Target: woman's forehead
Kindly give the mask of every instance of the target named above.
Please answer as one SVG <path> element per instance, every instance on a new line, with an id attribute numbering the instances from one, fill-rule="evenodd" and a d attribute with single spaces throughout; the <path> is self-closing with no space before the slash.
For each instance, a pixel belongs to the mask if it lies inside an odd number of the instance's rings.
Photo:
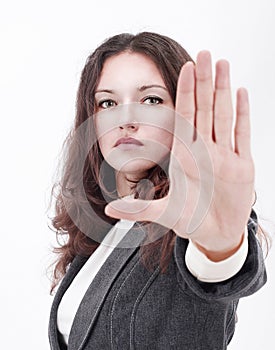
<path id="1" fill-rule="evenodd" d="M 108 58 L 105 62 L 102 70 L 97 88 L 97 90 L 110 89 L 114 88 L 116 86 L 121 86 L 126 85 L 133 81 L 134 82 L 139 85 L 139 87 L 150 85 L 156 85 L 165 86 L 165 85 L 160 72 L 158 68 L 151 58 L 145 55 L 140 53 L 130 52 L 127 51 Z M 113 88 L 112 84 L 116 85 Z"/>

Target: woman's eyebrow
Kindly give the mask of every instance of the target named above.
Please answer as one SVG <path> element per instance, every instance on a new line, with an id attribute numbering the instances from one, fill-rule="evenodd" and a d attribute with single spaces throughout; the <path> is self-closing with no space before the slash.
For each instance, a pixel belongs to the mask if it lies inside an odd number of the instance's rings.
<path id="1" fill-rule="evenodd" d="M 156 84 L 152 84 L 150 85 L 145 85 L 141 86 L 138 90 L 141 92 L 147 89 L 154 88 L 160 88 L 165 90 L 166 92 L 167 90 L 168 89 L 164 86 L 163 86 Z"/>
<path id="2" fill-rule="evenodd" d="M 151 84 L 149 85 L 142 85 L 142 86 L 138 88 L 138 92 L 139 91 L 141 92 L 151 88 L 158 88 L 162 89 L 166 91 L 168 91 L 166 87 L 161 85 L 155 84 Z M 99 89 L 95 91 L 95 94 L 99 93 L 103 93 L 103 92 L 111 94 L 115 94 L 115 91 L 110 89 Z"/>
<path id="3" fill-rule="evenodd" d="M 114 94 L 114 91 L 113 90 L 105 89 L 100 89 L 94 92 L 96 93 L 94 94 L 104 92 L 112 94 Z"/>

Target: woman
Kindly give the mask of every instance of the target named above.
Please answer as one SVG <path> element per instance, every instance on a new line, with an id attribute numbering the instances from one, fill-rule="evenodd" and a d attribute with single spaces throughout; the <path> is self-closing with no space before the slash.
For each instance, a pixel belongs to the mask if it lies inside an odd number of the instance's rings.
<path id="1" fill-rule="evenodd" d="M 83 70 L 78 92 L 75 124 L 67 140 L 64 167 L 56 204 L 56 213 L 52 224 L 59 234 L 68 238 L 56 251 L 60 254 L 54 272 L 53 290 L 61 280 L 54 299 L 50 318 L 49 333 L 51 349 L 226 349 L 234 333 L 237 306 L 240 298 L 252 294 L 264 285 L 266 277 L 261 247 L 256 236 L 258 232 L 257 216 L 252 208 L 254 196 L 254 166 L 250 151 L 249 105 L 246 89 L 239 89 L 237 93 L 236 118 L 232 143 L 233 109 L 231 99 L 228 61 L 217 61 L 214 88 L 212 82 L 211 56 L 207 51 L 199 52 L 195 65 L 185 50 L 173 40 L 159 34 L 144 32 L 137 35 L 121 34 L 108 39 L 90 55 Z"/>

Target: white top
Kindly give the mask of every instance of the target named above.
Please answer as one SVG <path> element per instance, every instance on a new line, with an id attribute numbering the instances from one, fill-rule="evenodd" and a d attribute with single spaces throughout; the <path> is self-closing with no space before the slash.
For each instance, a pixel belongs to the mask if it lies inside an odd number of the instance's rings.
<path id="1" fill-rule="evenodd" d="M 68 344 L 68 339 L 75 315 L 82 299 L 93 279 L 115 247 L 131 228 L 135 222 L 121 219 L 108 233 L 100 245 L 87 261 L 76 276 L 63 296 L 58 308 L 57 319 L 57 325 L 60 332 L 63 336 L 65 343 Z M 237 252 L 230 257 L 220 262 L 214 262 L 208 259 L 203 253 L 198 250 L 191 240 L 189 240 L 185 258 L 187 267 L 191 273 L 201 281 L 212 282 L 217 282 L 225 280 L 236 274 L 241 269 L 246 259 L 248 250 L 247 227 L 245 230 L 245 236 L 241 246 Z"/>

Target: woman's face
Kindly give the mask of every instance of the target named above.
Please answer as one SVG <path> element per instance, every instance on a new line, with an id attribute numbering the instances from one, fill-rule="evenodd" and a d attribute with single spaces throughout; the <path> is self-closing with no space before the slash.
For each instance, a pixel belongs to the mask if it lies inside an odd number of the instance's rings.
<path id="1" fill-rule="evenodd" d="M 139 177 L 155 165 L 160 163 L 168 156 L 172 146 L 174 122 L 174 107 L 172 99 L 166 87 L 163 79 L 155 63 L 145 55 L 137 53 L 124 52 L 106 59 L 95 94 L 96 109 L 95 124 L 97 136 L 100 148 L 105 160 L 115 169 L 120 172 Z"/>

